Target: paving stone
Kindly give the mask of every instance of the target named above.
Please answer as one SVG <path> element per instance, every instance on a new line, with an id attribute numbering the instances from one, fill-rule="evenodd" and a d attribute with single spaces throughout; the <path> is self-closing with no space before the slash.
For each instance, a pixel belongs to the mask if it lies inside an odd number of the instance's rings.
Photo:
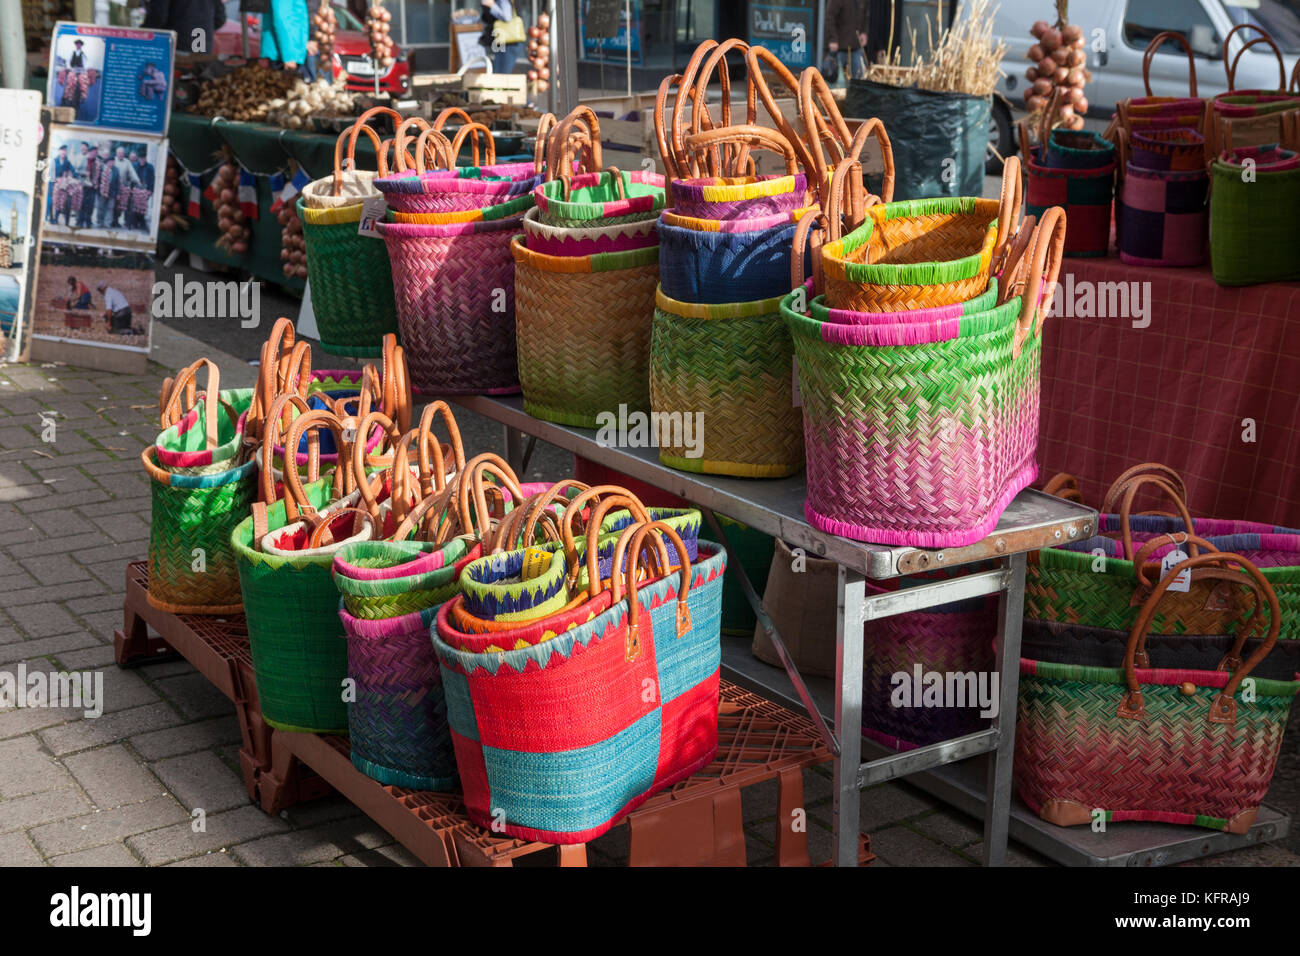
<path id="1" fill-rule="evenodd" d="M 339 794 L 332 794 L 323 798 L 291 807 L 281 812 L 281 816 L 297 829 L 301 829 L 362 815 L 355 805 Z"/>
<path id="2" fill-rule="evenodd" d="M 24 641 L 25 637 L 18 632 L 13 626 L 0 626 L 0 645 L 14 643 Z"/>
<path id="3" fill-rule="evenodd" d="M 83 542 L 83 547 L 76 552 L 75 556 L 78 561 L 87 566 L 114 562 L 118 565 L 120 574 L 127 563 L 141 559 L 141 542 L 136 541 L 125 543 L 101 543 L 97 541 Z"/>
<path id="4" fill-rule="evenodd" d="M 97 672 L 105 675 L 105 698 L 104 711 L 109 713 L 132 708 L 158 701 L 158 695 L 137 673 L 115 667 L 107 667 Z"/>
<path id="5" fill-rule="evenodd" d="M 129 838 L 126 844 L 149 865 L 159 865 L 225 847 L 231 847 L 275 833 L 287 831 L 287 824 L 250 805 L 221 813 L 206 815 L 204 832 L 194 832 L 192 827 L 197 821 L 187 822 Z M 0 822 L 3 814 L 4 804 L 0 804 Z"/>
<path id="6" fill-rule="evenodd" d="M 130 740 L 131 745 L 145 760 L 152 761 L 207 749 L 220 744 L 237 743 L 242 739 L 237 717 L 232 713 L 225 716 L 185 724 L 175 727 L 134 736 Z"/>
<path id="7" fill-rule="evenodd" d="M 104 593 L 93 596 L 69 600 L 64 603 L 68 610 L 77 615 L 83 615 L 96 612 L 114 611 L 118 614 L 119 627 L 122 619 L 123 598 L 121 594 Z"/>
<path id="8" fill-rule="evenodd" d="M 7 604 L 9 614 L 22 630 L 32 637 L 37 638 L 55 635 L 68 635 L 78 629 L 78 623 L 64 608 L 55 603 L 23 604 Z M 72 648 L 66 646 L 58 648 L 64 650 Z"/>
<path id="9" fill-rule="evenodd" d="M 49 862 L 51 866 L 74 867 L 138 867 L 143 865 L 119 842 L 74 853 L 50 858 Z"/>
<path id="10" fill-rule="evenodd" d="M 138 734 L 182 724 L 185 720 L 168 704 L 159 702 L 112 712 L 95 719 L 81 719 L 78 711 L 74 722 L 43 730 L 40 736 L 46 747 L 53 753 L 60 756 L 127 739 Z M 0 714 L 0 725 L 5 717 Z"/>
<path id="11" fill-rule="evenodd" d="M 195 671 L 173 677 L 157 680 L 155 686 L 164 695 L 186 716 L 192 719 L 198 719 L 228 715 L 231 711 L 232 705 L 229 699 L 203 676 Z"/>
<path id="12" fill-rule="evenodd" d="M 344 856 L 332 861 L 334 865 L 354 867 L 389 866 L 418 867 L 424 865 L 421 860 L 399 843 L 394 843 L 387 846 Z"/>
<path id="13" fill-rule="evenodd" d="M 95 515 L 90 519 L 93 523 L 104 531 L 114 542 L 135 542 L 149 539 L 149 525 L 140 515 L 128 512 L 114 515 Z M 126 480 L 124 475 L 121 480 Z"/>
<path id="14" fill-rule="evenodd" d="M 32 828 L 41 824 L 84 814 L 92 808 L 89 800 L 75 787 L 34 794 L 0 802 L 0 833 Z"/>
<path id="15" fill-rule="evenodd" d="M 84 492 L 98 487 L 97 483 L 84 473 L 74 467 L 65 467 L 46 471 L 41 474 L 41 483 L 52 487 L 56 493 L 67 496 L 70 503 L 74 498 Z"/>
<path id="16" fill-rule="evenodd" d="M 311 829 L 278 834 L 242 844 L 231 849 L 231 855 L 244 865 L 253 866 L 300 866 L 333 860 L 348 853 L 332 841 L 327 834 L 315 829 Z"/>
<path id="17" fill-rule="evenodd" d="M 47 655 L 52 657 L 62 652 L 82 649 L 100 644 L 100 640 L 95 636 L 84 631 L 75 632 L 19 642 L 0 647 L 0 667 L 10 673 L 16 673 L 16 665 L 19 659 L 29 659 L 39 662 L 36 668 L 45 673 L 59 669 L 51 661 L 44 659 Z"/>
<path id="18" fill-rule="evenodd" d="M 983 823 L 956 811 L 942 809 L 914 820 L 912 826 L 928 836 L 938 840 L 947 846 L 955 848 L 967 847 L 982 840 L 983 834 Z"/>
<path id="19" fill-rule="evenodd" d="M 931 841 L 905 826 L 896 826 L 871 833 L 873 853 L 894 865 L 962 867 L 974 865 L 953 851 Z"/>
<path id="20" fill-rule="evenodd" d="M 151 497 L 146 494 L 138 496 L 119 496 L 111 500 L 107 500 L 95 505 L 95 513 L 102 515 L 108 515 L 124 513 L 134 513 L 146 515 L 151 513 Z M 141 560 L 144 556 L 143 551 L 131 560 Z M 140 464 L 137 459 L 136 466 Z"/>
<path id="21" fill-rule="evenodd" d="M 64 763 L 97 807 L 103 809 L 141 802 L 163 795 L 165 791 L 163 783 L 123 745 L 115 744 L 65 757 Z"/>
<path id="22" fill-rule="evenodd" d="M 1055 862 L 1031 849 L 1009 841 L 1005 859 L 1007 866 L 1024 867 L 1039 867 L 1056 866 Z M 960 852 L 977 865 L 982 865 L 983 859 L 983 840 L 964 849 Z"/>
<path id="23" fill-rule="evenodd" d="M 217 851 L 206 853 L 202 855 L 176 861 L 165 865 L 171 867 L 239 867 L 238 863 L 227 853 Z"/>
<path id="24" fill-rule="evenodd" d="M 86 579 L 88 576 L 84 568 L 68 558 L 77 556 L 73 554 L 53 555 L 31 558 L 23 562 L 26 572 L 35 579 L 39 585 L 59 585 Z"/>
<path id="25" fill-rule="evenodd" d="M 68 503 L 64 497 L 53 493 L 52 489 L 56 486 L 34 485 L 34 489 L 44 492 L 33 500 L 23 502 L 22 507 L 29 515 L 48 512 L 52 510 L 67 507 Z M 109 501 L 110 497 L 109 493 L 98 487 L 76 494 L 76 506 L 83 509 L 93 504 L 97 511 L 101 503 Z"/>
<path id="26" fill-rule="evenodd" d="M 74 786 L 74 781 L 54 757 L 43 751 L 36 736 L 24 736 L 0 742 L 0 767 L 4 768 L 0 776 L 0 799 L 7 800 L 18 796 Z"/>
<path id="27" fill-rule="evenodd" d="M 56 601 L 61 602 L 70 599 L 108 593 L 109 589 L 100 581 L 89 578 L 60 585 L 43 585 L 10 591 L 6 597 L 6 605 L 11 608 Z M 124 581 L 120 579 L 114 586 L 120 596 Z"/>
<path id="28" fill-rule="evenodd" d="M 21 830 L 0 835 L 0 867 L 22 867 L 41 866 L 45 865 L 38 853 Z"/>
<path id="29" fill-rule="evenodd" d="M 181 657 L 180 659 L 162 660 L 141 665 L 141 672 L 155 681 L 165 678 L 186 674 L 192 674 L 196 672 L 192 664 Z"/>
<path id="30" fill-rule="evenodd" d="M 936 808 L 938 804 L 920 792 L 902 783 L 889 782 L 874 786 L 863 791 L 860 798 L 860 822 L 862 831 L 873 833 L 899 821 Z"/>
<path id="31" fill-rule="evenodd" d="M 55 655 L 60 665 L 69 670 L 76 671 L 94 671 L 115 666 L 114 648 L 108 643 L 102 643 L 95 647 L 59 653 Z"/>
<path id="32" fill-rule="evenodd" d="M 40 529 L 51 539 L 84 539 L 87 534 L 93 535 L 97 538 L 107 538 L 106 534 L 95 526 L 88 523 L 86 519 L 70 507 L 60 510 L 41 513 L 30 516 L 31 523 Z"/>
<path id="33" fill-rule="evenodd" d="M 201 808 L 210 814 L 245 805 L 250 801 L 241 776 L 234 773 L 211 751 L 200 752 L 164 759 L 151 764 L 151 769 L 163 782 L 169 791 L 187 808 Z"/>
<path id="34" fill-rule="evenodd" d="M 189 821 L 190 814 L 170 796 L 156 796 L 146 801 L 102 810 L 30 829 L 29 835 L 35 844 L 48 856 L 64 854 L 110 843 L 119 843 L 129 837 L 178 823 Z"/>
<path id="35" fill-rule="evenodd" d="M 0 501 L 15 502 L 21 502 L 26 512 L 37 510 L 32 504 L 33 499 L 52 499 L 53 497 L 50 486 L 39 484 L 18 486 L 0 486 Z M 58 502 L 61 506 L 64 502 Z"/>
<path id="36" fill-rule="evenodd" d="M 0 711 L 0 740 L 8 739 L 26 734 L 34 733 L 43 729 L 65 724 L 70 721 L 82 719 L 82 711 L 69 708 L 24 708 Z"/>
<path id="37" fill-rule="evenodd" d="M 86 532 L 56 537 L 43 537 L 27 542 L 7 546 L 8 553 L 18 559 L 24 568 L 31 559 L 54 554 L 67 555 L 78 552 L 88 544 Z M 44 579 L 41 583 L 54 583 Z"/>

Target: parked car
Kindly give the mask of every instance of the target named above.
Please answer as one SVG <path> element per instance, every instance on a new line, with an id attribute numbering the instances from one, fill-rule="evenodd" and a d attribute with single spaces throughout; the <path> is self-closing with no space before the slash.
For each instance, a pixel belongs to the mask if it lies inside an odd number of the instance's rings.
<path id="1" fill-rule="evenodd" d="M 365 27 L 343 4 L 335 3 L 333 7 L 339 25 L 329 74 L 333 78 L 344 72 L 348 89 L 358 91 L 374 91 L 374 70 L 369 58 L 370 44 Z M 240 0 L 226 0 L 227 21 L 217 32 L 213 51 L 226 57 L 243 55 L 240 18 Z M 410 66 L 406 53 L 399 47 L 394 47 L 394 64 L 380 78 L 380 90 L 395 94 L 408 92 L 410 86 Z M 260 55 L 261 35 L 261 15 L 244 13 L 248 26 L 248 57 L 255 58 Z"/>
<path id="2" fill-rule="evenodd" d="M 1144 94 L 1142 66 L 1145 47 L 1161 31 L 1177 31 L 1186 36 L 1195 56 L 1199 96 L 1209 97 L 1228 90 L 1223 50 L 1223 40 L 1236 25 L 1249 22 L 1268 32 L 1283 54 L 1285 75 L 1288 79 L 1300 54 L 1300 0 L 1072 0 L 1069 6 L 1070 21 L 1081 27 L 1088 42 L 1088 65 L 1093 77 L 1086 89 L 1090 118 L 1107 120 L 1119 101 Z M 1005 74 L 998 90 L 1006 99 L 995 97 L 990 127 L 990 145 L 1003 156 L 1017 147 L 1011 130 L 1015 111 L 1023 112 L 1027 50 L 1035 41 L 1028 31 L 1037 19 L 1054 20 L 1054 7 L 1046 0 L 1001 0 L 995 19 L 993 34 L 1006 42 Z M 1167 40 L 1152 58 L 1151 81 L 1153 95 L 1187 95 L 1187 61 L 1180 46 Z M 1235 87 L 1276 89 L 1279 77 L 1276 57 L 1265 44 L 1250 46 L 1238 63 Z M 1233 36 L 1230 58 L 1257 32 L 1245 30 Z"/>

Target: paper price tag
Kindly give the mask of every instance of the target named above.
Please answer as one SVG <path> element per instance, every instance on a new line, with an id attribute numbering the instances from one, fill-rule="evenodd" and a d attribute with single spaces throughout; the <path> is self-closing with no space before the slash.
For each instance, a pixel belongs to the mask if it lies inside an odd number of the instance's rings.
<path id="1" fill-rule="evenodd" d="M 1161 560 L 1161 574 L 1162 578 L 1170 572 L 1174 567 L 1188 559 L 1188 555 L 1179 547 L 1169 552 Z M 1177 576 L 1168 587 L 1167 591 L 1188 592 L 1190 587 L 1191 568 L 1184 568 Z"/>
<path id="2" fill-rule="evenodd" d="M 386 201 L 383 196 L 365 198 L 363 204 L 362 213 L 358 229 L 359 234 L 378 238 L 378 233 L 375 227 L 375 223 L 383 221 L 387 211 Z"/>

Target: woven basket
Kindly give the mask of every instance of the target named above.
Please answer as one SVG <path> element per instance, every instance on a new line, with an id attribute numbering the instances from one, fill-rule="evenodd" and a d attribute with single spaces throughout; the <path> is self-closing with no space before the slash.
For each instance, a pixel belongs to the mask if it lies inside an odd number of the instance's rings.
<path id="1" fill-rule="evenodd" d="M 648 355 L 655 291 L 660 273 L 658 248 L 580 257 L 545 256 L 526 248 L 523 237 L 515 237 L 511 246 L 516 265 L 518 368 L 526 412 L 536 417 L 576 427 L 595 428 L 602 424 L 602 413 L 618 416 L 620 405 L 642 413 L 649 408 Z"/>
<path id="2" fill-rule="evenodd" d="M 370 620 L 401 617 L 439 605 L 459 592 L 457 580 L 461 560 L 466 556 L 468 549 L 465 541 L 458 538 L 444 546 L 416 542 L 368 541 L 348 544 L 335 553 L 332 571 L 347 612 L 357 618 Z M 379 572 L 373 577 L 367 572 Z"/>
<path id="3" fill-rule="evenodd" d="M 705 177 L 697 179 L 673 181 L 673 209 L 677 214 L 703 219 L 726 221 L 744 220 L 778 214 L 791 214 L 807 205 L 808 192 L 806 175 L 802 172 L 791 175 L 766 175 L 746 177 Z"/>
<path id="4" fill-rule="evenodd" d="M 467 565 L 460 584 L 464 599 L 462 606 L 467 613 L 481 619 L 505 623 L 522 621 L 550 615 L 562 609 L 569 603 L 568 568 L 563 550 L 554 544 L 548 565 L 542 573 L 527 579 L 521 577 L 525 552 L 521 550 L 506 551 L 483 557 Z"/>
<path id="5" fill-rule="evenodd" d="M 432 607 L 419 612 L 377 620 L 357 619 L 342 608 L 338 611 L 347 640 L 347 674 L 354 681 L 355 697 L 347 709 L 352 764 L 361 772 L 383 784 L 421 790 L 451 790 L 456 786 L 457 775 L 439 666 L 429 636 L 438 608 Z"/>
<path id="6" fill-rule="evenodd" d="M 1128 161 L 1135 167 L 1149 170 L 1170 171 L 1200 171 L 1204 169 L 1206 142 L 1204 137 L 1193 130 L 1176 128 L 1159 130 L 1136 131 L 1127 139 Z"/>
<path id="7" fill-rule="evenodd" d="M 1220 156 L 1212 165 L 1209 221 L 1212 271 L 1217 284 L 1231 286 L 1300 279 L 1300 221 L 1293 213 L 1300 203 L 1300 157 L 1293 151 L 1276 148 L 1241 147 Z M 1247 178 L 1244 161 L 1250 159 L 1255 164 Z"/>
<path id="8" fill-rule="evenodd" d="M 518 391 L 515 346 L 514 265 L 509 246 L 511 237 L 519 228 L 519 219 L 445 225 L 382 223 L 376 224 L 391 257 L 399 326 L 409 362 L 413 389 L 424 394 L 506 394 Z"/>
<path id="9" fill-rule="evenodd" d="M 555 226 L 578 227 L 653 219 L 665 205 L 665 181 L 663 176 L 652 172 L 612 170 L 580 174 L 566 179 L 565 168 L 560 166 L 561 178 L 542 183 L 535 188 L 533 194 L 539 213 L 539 222 Z"/>
<path id="10" fill-rule="evenodd" d="M 572 612 L 575 626 L 546 641 L 496 653 L 476 654 L 456 649 L 449 616 L 453 601 L 439 612 L 434 640 L 447 693 L 449 721 L 470 820 L 518 838 L 564 844 L 584 843 L 598 836 L 646 799 L 706 766 L 716 755 L 720 651 L 719 630 L 725 551 L 701 541 L 699 562 L 683 562 L 681 570 L 639 587 L 633 574 L 627 575 L 625 600 L 619 574 L 613 594 L 608 587 Z M 630 555 L 639 556 L 644 525 L 626 533 Z M 652 613 L 650 609 L 666 605 L 671 611 Z M 650 685 L 657 693 L 642 693 Z"/>
<path id="11" fill-rule="evenodd" d="M 1209 178 L 1203 169 L 1184 171 L 1161 171 L 1144 169 L 1129 163 L 1117 196 L 1115 213 L 1117 241 L 1121 259 L 1128 264 L 1170 267 L 1199 265 L 1204 261 L 1208 234 L 1208 214 L 1207 201 Z"/>
<path id="12" fill-rule="evenodd" d="M 1198 97 L 1195 58 L 1186 38 L 1180 32 L 1164 31 L 1153 37 L 1144 51 L 1143 70 L 1145 97 L 1125 99 L 1117 104 L 1117 113 L 1108 131 L 1130 136 L 1140 130 L 1178 128 L 1188 128 L 1204 135 L 1209 124 L 1210 106 L 1205 99 Z M 1187 97 L 1153 96 L 1150 78 L 1150 69 L 1156 53 L 1167 40 L 1182 47 L 1187 59 L 1189 93 Z"/>
<path id="13" fill-rule="evenodd" d="M 1274 646 L 1280 622 L 1277 600 L 1259 570 L 1239 555 L 1197 556 L 1174 566 L 1147 599 L 1132 626 L 1122 668 L 1087 667 L 1022 659 L 1015 764 L 1016 787 L 1025 803 L 1047 821 L 1062 825 L 1139 820 L 1196 825 L 1236 833 L 1248 832 L 1271 780 L 1293 696 L 1300 690 L 1300 682 L 1251 677 L 1251 693 L 1239 693 L 1242 683 Z M 1260 606 L 1266 605 L 1268 629 L 1263 645 L 1233 670 L 1180 670 L 1138 668 L 1149 625 L 1177 571 L 1189 568 L 1194 579 L 1206 574 L 1250 585 Z M 1229 570 L 1228 561 L 1241 569 Z"/>
<path id="14" fill-rule="evenodd" d="M 1050 302 L 1059 268 L 1065 229 L 1064 213 L 1049 209 L 1032 237 L 1032 254 L 1017 261 L 1028 264 L 1028 290 L 991 310 L 938 322 L 855 325 L 820 322 L 792 308 L 799 289 L 782 301 L 781 311 L 793 336 L 802 398 L 807 469 L 806 517 L 818 529 L 874 543 L 923 547 L 964 546 L 987 536 L 1012 498 L 1034 478 L 1038 420 L 1040 342 L 1045 310 L 1034 305 Z"/>
<path id="15" fill-rule="evenodd" d="M 533 209 L 534 205 L 532 194 L 524 194 L 499 204 L 466 210 L 450 212 L 406 212 L 396 211 L 390 212 L 388 221 L 432 225 L 440 225 L 484 221 L 491 221 L 519 216 Z"/>
<path id="16" fill-rule="evenodd" d="M 1106 255 L 1109 250 L 1116 166 L 1113 160 L 1107 165 L 1094 168 L 1051 167 L 1040 165 L 1026 155 L 1027 181 L 1025 200 L 1026 215 L 1040 217 L 1048 207 L 1057 206 L 1065 209 L 1069 222 L 1064 251 L 1065 256 L 1096 257 Z"/>
<path id="17" fill-rule="evenodd" d="M 816 296 L 811 303 L 811 317 L 818 321 L 856 325 L 923 325 L 929 323 L 937 324 L 971 314 L 990 310 L 998 305 L 999 287 L 997 279 L 991 279 L 987 290 L 975 298 L 953 305 L 898 312 L 863 312 L 830 308 L 826 305 L 824 296 Z"/>
<path id="18" fill-rule="evenodd" d="M 691 472 L 756 477 L 783 477 L 801 470 L 804 461 L 801 415 L 793 403 L 793 345 L 780 314 L 780 298 L 715 305 L 697 305 L 673 300 L 660 289 L 656 298 L 649 366 L 650 403 L 654 414 L 678 425 L 675 432 L 669 427 L 670 443 L 660 445 L 659 460 L 668 466 Z M 687 426 L 695 421 L 693 440 L 687 443 Z"/>
<path id="19" fill-rule="evenodd" d="M 1050 132 L 1046 149 L 1042 156 L 1042 165 L 1054 169 L 1098 169 L 1113 165 L 1115 161 L 1115 145 L 1096 133 L 1085 131 L 1073 131 L 1057 128 Z M 1024 153 L 1025 159 L 1029 157 L 1029 153 Z"/>
<path id="20" fill-rule="evenodd" d="M 163 430 L 154 440 L 159 467 L 177 474 L 202 474 L 226 471 L 242 463 L 246 458 L 245 425 L 254 394 L 254 389 L 220 391 L 220 370 L 209 359 L 200 359 L 164 382 L 160 395 L 159 425 Z M 201 367 L 208 373 L 207 388 L 198 393 L 196 378 Z M 209 403 L 207 396 L 216 393 L 216 403 Z"/>
<path id="21" fill-rule="evenodd" d="M 530 209 L 522 221 L 527 248 L 537 253 L 550 256 L 586 256 L 598 254 L 627 252 L 658 245 L 658 221 L 656 217 L 598 226 L 582 227 L 553 226 L 539 220 L 539 209 Z"/>
<path id="22" fill-rule="evenodd" d="M 243 609 L 237 569 L 230 541 L 232 530 L 247 514 L 257 495 L 257 462 L 251 460 L 224 472 L 194 475 L 172 474 L 156 465 L 156 449 L 150 445 L 141 457 L 151 481 L 152 505 L 148 561 L 149 585 L 147 596 L 150 605 L 170 613 L 207 614 L 235 614 Z"/>
<path id="23" fill-rule="evenodd" d="M 740 229 L 731 228 L 709 231 L 669 224 L 666 212 L 659 222 L 660 258 L 660 278 L 665 294 L 682 302 L 716 304 L 756 301 L 778 297 L 789 291 L 790 259 L 795 226 L 794 214 L 778 213 L 773 216 L 739 221 Z M 751 229 L 752 222 L 768 223 Z"/>

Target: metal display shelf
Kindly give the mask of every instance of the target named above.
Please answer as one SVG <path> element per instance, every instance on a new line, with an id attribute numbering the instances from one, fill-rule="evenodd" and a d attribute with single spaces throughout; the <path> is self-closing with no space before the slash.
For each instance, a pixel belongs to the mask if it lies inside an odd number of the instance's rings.
<path id="1" fill-rule="evenodd" d="M 451 399 L 466 409 L 505 424 L 509 463 L 522 474 L 529 454 L 520 436 L 527 434 L 687 500 L 699 507 L 717 539 L 731 550 L 715 511 L 838 565 L 836 679 L 833 683 L 832 731 L 823 715 L 829 712 L 814 699 L 738 561 L 733 563 L 740 584 L 780 658 L 795 701 L 808 713 L 833 755 L 834 863 L 850 867 L 857 863 L 861 789 L 879 782 L 932 769 L 982 754 L 988 755 L 983 804 L 985 864 L 1001 865 L 1005 859 L 1012 794 L 1012 766 L 1027 552 L 1091 535 L 1097 523 L 1097 511 L 1031 490 L 1022 491 L 1007 508 L 992 534 L 975 544 L 961 548 L 923 549 L 866 544 L 819 531 L 804 519 L 805 480 L 802 475 L 774 481 L 699 475 L 671 469 L 659 463 L 657 449 L 612 447 L 597 443 L 594 430 L 573 428 L 535 419 L 524 411 L 521 397 L 471 396 Z M 988 729 L 952 740 L 862 762 L 863 630 L 867 621 L 986 594 L 999 594 L 998 663 L 1001 687 L 998 714 Z M 993 568 L 868 596 L 864 582 L 941 568 L 957 568 L 991 560 Z M 724 671 L 735 674 L 738 662 L 724 659 Z"/>
<path id="2" fill-rule="evenodd" d="M 1236 835 L 1207 829 L 1165 824 L 1130 822 L 1115 824 L 1103 834 L 1086 827 L 1059 827 L 1042 820 L 1013 795 L 1010 810 L 1010 836 L 1062 865 L 1092 867 L 1165 866 L 1287 837 L 1291 818 L 1272 807 L 1262 806 L 1255 822 L 1247 834 Z M 800 707 L 800 700 L 785 672 L 754 657 L 750 650 L 751 638 L 722 636 L 723 665 L 734 682 L 785 706 Z M 911 784 L 973 817 L 983 814 L 985 782 L 984 767 L 977 760 L 946 765 L 908 778 Z M 806 681 L 815 703 L 824 714 L 833 714 L 834 688 L 830 679 L 813 677 Z M 894 756 L 894 752 L 864 737 L 863 751 L 874 757 Z"/>

